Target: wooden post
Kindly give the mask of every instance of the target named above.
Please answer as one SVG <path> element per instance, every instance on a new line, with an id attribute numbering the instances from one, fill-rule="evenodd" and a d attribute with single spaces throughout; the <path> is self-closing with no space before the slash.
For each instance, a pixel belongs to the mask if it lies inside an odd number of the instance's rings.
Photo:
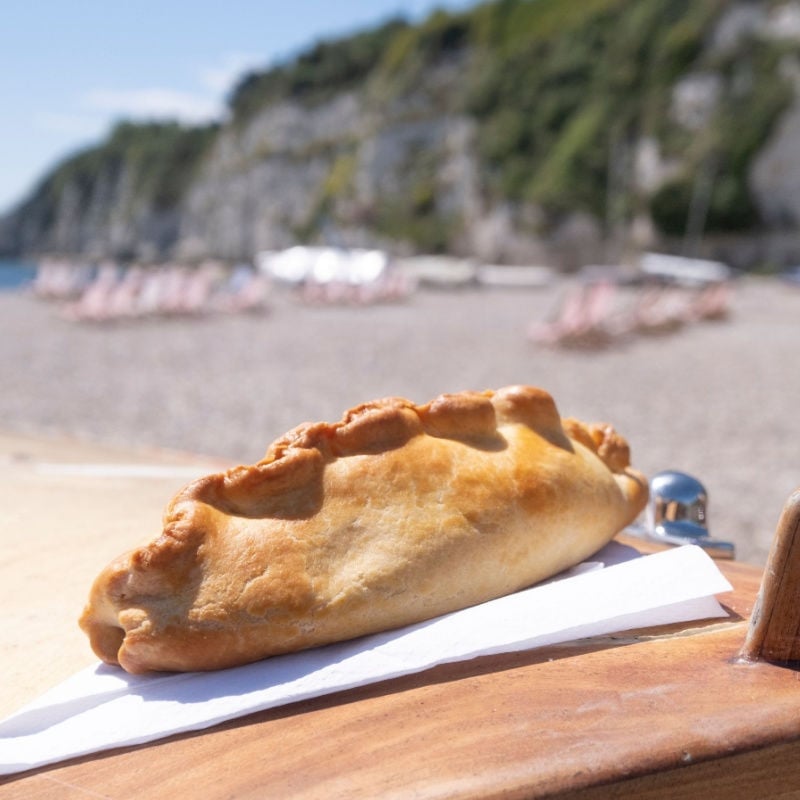
<path id="1" fill-rule="evenodd" d="M 740 655 L 742 659 L 749 661 L 761 660 L 784 665 L 794 662 L 800 662 L 800 488 L 788 498 L 781 515 L 763 576 L 759 593 L 754 607 L 744 645 Z"/>

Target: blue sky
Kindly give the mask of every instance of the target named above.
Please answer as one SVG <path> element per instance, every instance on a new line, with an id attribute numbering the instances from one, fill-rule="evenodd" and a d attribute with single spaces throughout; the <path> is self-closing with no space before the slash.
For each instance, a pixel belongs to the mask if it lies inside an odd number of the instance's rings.
<path id="1" fill-rule="evenodd" d="M 423 18 L 437 8 L 456 9 L 474 6 L 474 0 L 219 0 L 2 0 L 0 11 L 0 214 L 18 202 L 50 168 L 68 154 L 102 139 L 117 119 L 177 118 L 197 122 L 219 117 L 228 91 L 244 70 L 265 67 L 323 38 L 341 35 L 377 24 L 398 13 L 413 19 Z"/>

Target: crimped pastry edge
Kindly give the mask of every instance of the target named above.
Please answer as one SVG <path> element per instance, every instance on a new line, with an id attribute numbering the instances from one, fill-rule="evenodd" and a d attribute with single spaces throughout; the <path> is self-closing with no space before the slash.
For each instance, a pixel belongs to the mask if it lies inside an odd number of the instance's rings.
<path id="1" fill-rule="evenodd" d="M 515 423 L 527 425 L 542 436 L 569 449 L 571 437 L 591 450 L 614 472 L 621 473 L 631 465 L 628 443 L 609 424 L 587 424 L 571 418 L 562 419 L 551 395 L 545 390 L 527 385 L 510 385 L 497 390 L 469 391 L 442 394 L 425 404 L 418 405 L 403 397 L 388 397 L 361 404 L 348 410 L 338 422 L 303 423 L 289 431 L 270 445 L 263 459 L 255 464 L 235 466 L 226 472 L 207 476 L 189 485 L 175 497 L 175 502 L 213 497 L 215 501 L 234 511 L 237 495 L 249 492 L 257 481 L 260 491 L 279 493 L 300 487 L 326 464 L 339 458 L 380 453 L 401 446 L 415 436 L 425 434 L 440 438 L 477 442 L 500 438 L 501 425 Z"/>

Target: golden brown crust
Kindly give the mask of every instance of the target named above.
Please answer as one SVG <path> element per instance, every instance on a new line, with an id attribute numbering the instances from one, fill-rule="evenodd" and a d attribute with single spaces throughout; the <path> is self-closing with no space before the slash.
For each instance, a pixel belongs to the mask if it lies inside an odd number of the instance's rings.
<path id="1" fill-rule="evenodd" d="M 500 390 L 443 395 L 420 407 L 403 398 L 388 398 L 351 408 L 339 423 L 302 424 L 273 443 L 260 463 L 201 478 L 179 492 L 166 511 L 162 536 L 114 562 L 97 578 L 81 623 L 99 657 L 135 673 L 155 669 L 193 670 L 223 667 L 406 624 L 499 596 L 543 579 L 590 555 L 639 513 L 646 500 L 646 481 L 629 466 L 628 444 L 611 427 L 561 419 L 550 395 L 534 387 L 512 386 Z"/>

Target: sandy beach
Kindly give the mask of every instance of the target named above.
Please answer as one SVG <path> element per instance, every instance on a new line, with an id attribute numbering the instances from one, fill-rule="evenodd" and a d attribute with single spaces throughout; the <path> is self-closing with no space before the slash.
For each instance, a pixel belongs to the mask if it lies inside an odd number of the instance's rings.
<path id="1" fill-rule="evenodd" d="M 538 346 L 525 337 L 528 326 L 553 314 L 565 285 L 534 289 L 466 288 L 450 291 L 423 289 L 402 303 L 361 307 L 314 307 L 302 305 L 287 294 L 276 293 L 265 312 L 186 319 L 150 319 L 110 324 L 79 324 L 61 319 L 57 306 L 22 292 L 0 292 L 0 370 L 5 390 L 0 397 L 0 432 L 58 436 L 135 448 L 179 450 L 247 464 L 259 459 L 271 440 L 305 420 L 337 420 L 348 407 L 379 396 L 398 395 L 423 403 L 440 393 L 529 382 L 553 393 L 562 415 L 612 423 L 630 441 L 634 465 L 649 475 L 664 469 L 680 469 L 700 477 L 709 492 L 709 525 L 714 536 L 735 541 L 739 559 L 763 565 L 784 500 L 800 483 L 800 416 L 796 413 L 800 392 L 800 291 L 774 280 L 751 278 L 737 282 L 729 319 L 694 323 L 668 335 L 634 337 L 602 350 L 566 350 Z"/>

